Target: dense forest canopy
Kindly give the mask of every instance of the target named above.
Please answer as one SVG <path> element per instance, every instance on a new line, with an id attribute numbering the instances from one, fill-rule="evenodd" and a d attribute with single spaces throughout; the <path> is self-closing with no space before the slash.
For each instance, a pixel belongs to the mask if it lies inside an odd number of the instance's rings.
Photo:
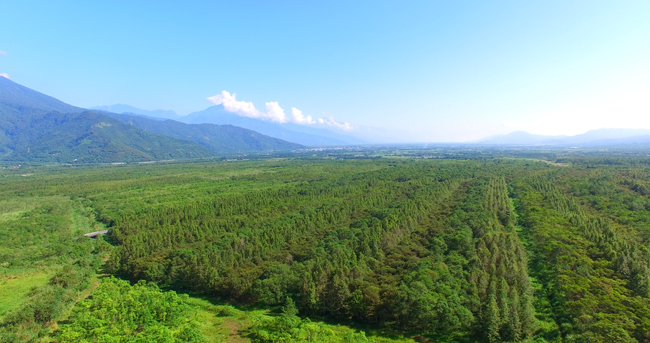
<path id="1" fill-rule="evenodd" d="M 257 320 L 245 334 L 247 340 L 283 342 L 296 341 L 376 341 L 386 334 L 436 341 L 522 342 L 650 342 L 650 167 L 640 159 L 615 157 L 601 158 L 570 157 L 552 160 L 481 157 L 473 160 L 393 158 L 349 158 L 342 160 L 315 158 L 77 168 L 63 167 L 0 171 L 0 276 L 8 279 L 12 275 L 48 275 L 49 281 L 25 296 L 25 303 L 1 313 L 0 338 L 7 340 L 18 337 L 52 337 L 61 341 L 97 340 L 118 331 L 136 337 L 164 337 L 170 341 L 210 339 L 196 322 L 197 315 L 181 292 L 238 305 L 281 310 L 282 314 Z M 313 320 L 349 325 L 381 335 L 332 331 Z M 102 272 L 132 282 L 133 286 L 116 279 L 94 280 L 92 276 L 103 262 Z M 110 233 L 96 240 L 79 237 L 84 233 L 107 227 Z M 62 300 L 44 311 L 36 305 L 50 295 Z M 93 296 L 77 304 L 72 312 L 66 308 L 92 290 Z M 113 311 L 116 322 L 106 321 L 108 312 Z M 162 310 L 170 317 L 156 317 Z"/>

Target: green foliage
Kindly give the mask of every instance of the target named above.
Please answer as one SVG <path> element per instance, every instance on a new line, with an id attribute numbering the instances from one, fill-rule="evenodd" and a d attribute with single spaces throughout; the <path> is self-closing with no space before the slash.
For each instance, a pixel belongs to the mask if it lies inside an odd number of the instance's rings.
<path id="1" fill-rule="evenodd" d="M 531 252 L 535 258 L 533 262 L 533 275 L 545 285 L 543 294 L 548 300 L 547 305 L 554 316 L 561 334 L 569 342 L 626 342 L 647 341 L 650 321 L 650 302 L 644 285 L 650 260 L 640 254 L 647 249 L 641 231 L 631 230 L 612 221 L 608 215 L 609 210 L 599 207 L 596 202 L 585 202 L 583 198 L 600 197 L 607 199 L 616 196 L 615 187 L 600 188 L 601 180 L 582 184 L 592 190 L 584 193 L 578 190 L 582 187 L 573 174 L 583 172 L 571 170 L 561 174 L 551 174 L 546 178 L 536 177 L 531 180 L 518 180 L 515 187 L 525 228 L 531 238 Z M 577 198 L 561 191 L 560 186 L 575 186 Z M 629 258 L 632 253 L 639 258 L 633 262 Z M 546 336 L 552 337 L 554 333 L 550 332 Z"/>
<path id="2" fill-rule="evenodd" d="M 89 286 L 89 282 L 94 273 L 94 269 L 92 265 L 96 261 L 90 256 L 85 259 L 78 260 L 73 264 L 66 265 L 63 269 L 52 277 L 47 285 L 33 290 L 26 302 L 11 314 L 5 317 L 0 325 L 0 341 L 14 341 L 33 340 L 47 336 L 50 331 L 48 327 L 64 317 L 69 308 L 78 298 L 83 290 Z"/>
<path id="3" fill-rule="evenodd" d="M 237 312 L 236 311 L 233 307 L 229 306 L 217 306 L 214 312 L 218 316 L 226 317 L 230 316 L 234 316 Z"/>
<path id="4" fill-rule="evenodd" d="M 264 317 L 258 317 L 248 333 L 253 342 L 342 342 L 375 342 L 375 339 L 368 339 L 363 331 L 358 333 L 350 330 L 335 330 L 325 325 L 311 322 L 308 318 L 303 320 L 297 316 L 297 310 L 293 301 L 291 298 L 287 298 L 286 304 L 283 309 L 282 315 L 274 318 Z"/>
<path id="5" fill-rule="evenodd" d="M 192 307 L 186 304 L 185 298 L 172 291 L 163 292 L 154 284 L 141 281 L 132 287 L 128 282 L 112 278 L 103 279 L 99 286 L 92 294 L 91 298 L 77 303 L 69 319 L 69 323 L 61 325 L 57 335 L 58 340 L 68 342 L 79 342 L 91 340 L 97 342 L 203 342 L 203 336 L 197 328 L 198 327 Z"/>
<path id="6" fill-rule="evenodd" d="M 1 224 L 6 228 L 0 231 L 0 240 L 3 244 L 0 248 L 0 263 L 8 263 L 9 267 L 20 267 L 32 263 L 55 259 L 64 262 L 69 254 L 74 254 L 73 249 L 70 249 L 70 241 L 74 241 L 79 239 L 78 233 L 73 226 L 72 217 L 74 211 L 83 211 L 83 205 L 79 203 L 72 203 L 67 197 L 57 196 L 53 197 L 30 199 L 15 199 L 11 201 L 0 202 L 0 211 L 7 213 L 16 213 Z"/>
<path id="7" fill-rule="evenodd" d="M 0 292 L 0 320 L 7 314 L 9 314 L 24 303 L 29 296 L 31 290 L 46 285 L 51 277 L 48 272 L 42 271 L 36 271 L 31 273 L 26 272 L 4 276 L 0 280 L 0 288 L 3 292 Z"/>
<path id="8" fill-rule="evenodd" d="M 350 319 L 375 325 L 387 325 L 444 339 L 471 336 L 480 339 L 486 326 L 484 305 L 491 294 L 497 298 L 502 310 L 516 315 L 513 320 L 496 322 L 499 339 L 523 339 L 532 335 L 537 325 L 530 300 L 533 291 L 528 280 L 525 253 L 514 229 L 515 221 L 504 178 L 492 176 L 500 171 L 496 165 L 480 171 L 477 164 L 452 163 L 437 166 L 415 163 L 354 163 L 332 167 L 332 163 L 302 163 L 297 171 L 292 163 L 284 163 L 264 173 L 211 183 L 192 191 L 190 201 L 159 204 L 149 211 L 146 204 L 126 208 L 120 199 L 130 200 L 114 191 L 93 199 L 101 216 L 111 224 L 111 237 L 119 246 L 106 266 L 112 271 L 133 280 L 146 279 L 171 287 L 270 306 L 283 304 L 288 296 L 296 301 L 296 306 L 303 315 L 324 315 L 344 320 Z M 213 193 L 212 189 L 222 189 L 221 184 L 243 190 Z M 181 198 L 190 192 L 187 188 L 174 191 Z"/>
<path id="9" fill-rule="evenodd" d="M 8 243 L 4 257 L 32 246 L 36 253 L 20 255 L 20 264 L 4 258 L 14 269 L 58 256 L 43 233 L 51 222 L 63 229 L 58 235 L 65 237 L 65 216 L 79 218 L 80 211 L 64 203 L 83 204 L 110 229 L 105 241 L 93 242 L 90 255 L 110 252 L 106 270 L 134 282 L 146 280 L 171 289 L 220 298 L 233 304 L 285 309 L 281 316 L 256 316 L 248 337 L 257 341 L 372 341 L 380 338 L 307 320 L 321 317 L 336 322 L 438 341 L 516 342 L 535 341 L 597 342 L 645 342 L 650 340 L 650 246 L 650 202 L 644 190 L 649 184 L 646 167 L 623 160 L 558 167 L 526 160 L 428 161 L 386 160 L 319 161 L 315 160 L 150 165 L 43 172 L 28 180 L 6 172 L 0 176 L 0 195 L 11 198 L 63 199 L 63 205 L 12 206 L 0 219 L 13 223 L 14 232 L 0 232 Z M 130 338 L 138 335 L 136 322 L 116 314 L 125 324 L 93 324 L 103 305 L 92 307 L 77 306 L 69 324 L 88 334 L 97 326 L 107 330 L 131 330 Z M 139 319 L 141 308 L 132 292 L 162 293 L 148 284 L 129 286 L 112 285 L 105 298 L 127 304 L 120 311 Z M 242 313 L 232 307 L 220 306 L 209 310 L 214 320 L 231 323 Z M 153 320 L 146 322 L 163 331 L 172 333 L 186 322 Z M 70 288 L 65 281 L 56 281 L 57 287 Z M 193 318 L 189 309 L 184 319 Z"/>
<path id="10" fill-rule="evenodd" d="M 0 222 L 0 273 L 2 292 L 0 313 L 2 317 L 0 324 L 0 341 L 35 340 L 48 336 L 52 326 L 59 320 L 65 317 L 69 309 L 91 283 L 94 273 L 100 265 L 100 253 L 96 243 L 103 242 L 84 238 L 82 234 L 101 226 L 95 219 L 93 211 L 88 207 L 88 203 L 62 196 L 50 196 L 46 197 L 6 197 L 0 203 L 0 214 L 3 218 Z"/>

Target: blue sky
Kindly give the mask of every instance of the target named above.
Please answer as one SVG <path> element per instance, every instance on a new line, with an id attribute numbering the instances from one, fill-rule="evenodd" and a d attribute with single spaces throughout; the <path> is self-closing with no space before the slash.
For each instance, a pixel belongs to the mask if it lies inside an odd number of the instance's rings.
<path id="1" fill-rule="evenodd" d="M 183 115 L 212 105 L 206 98 L 226 92 L 236 93 L 236 101 L 251 102 L 260 113 L 268 109 L 267 103 L 276 103 L 290 117 L 291 108 L 299 109 L 303 115 L 350 123 L 352 132 L 370 127 L 392 132 L 402 140 L 428 142 L 469 140 L 517 130 L 543 134 L 575 134 L 602 127 L 650 128 L 650 1 L 474 1 L 194 1 L 166 3 L 150 1 L 0 1 L 0 71 L 21 84 L 81 107 L 122 103 L 146 109 L 172 109 Z"/>

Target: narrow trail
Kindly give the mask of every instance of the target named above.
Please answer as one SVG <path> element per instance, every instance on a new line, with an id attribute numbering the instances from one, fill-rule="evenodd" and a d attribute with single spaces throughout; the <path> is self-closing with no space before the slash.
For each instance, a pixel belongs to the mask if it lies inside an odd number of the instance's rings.
<path id="1" fill-rule="evenodd" d="M 224 326 L 228 328 L 230 331 L 229 335 L 228 342 L 237 343 L 246 342 L 246 340 L 242 337 L 238 335 L 239 331 L 240 331 L 239 324 L 233 320 L 227 319 L 224 322 Z"/>

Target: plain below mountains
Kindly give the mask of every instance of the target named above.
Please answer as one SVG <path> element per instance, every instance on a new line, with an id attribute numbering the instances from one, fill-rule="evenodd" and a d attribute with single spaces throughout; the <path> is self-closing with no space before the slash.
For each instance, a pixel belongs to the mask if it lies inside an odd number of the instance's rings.
<path id="1" fill-rule="evenodd" d="M 92 107 L 94 109 L 121 114 L 146 116 L 152 119 L 171 119 L 190 124 L 204 124 L 231 125 L 255 131 L 268 136 L 303 145 L 308 146 L 328 146 L 357 145 L 367 143 L 363 140 L 344 134 L 338 133 L 331 130 L 290 123 L 281 124 L 243 116 L 226 111 L 222 105 L 212 106 L 202 111 L 191 113 L 185 116 L 181 116 L 170 110 L 145 110 L 122 104 L 114 104 L 116 105 Z"/>
<path id="2" fill-rule="evenodd" d="M 256 132 L 238 127 L 207 124 L 203 125 L 191 125 L 169 120 L 163 121 L 96 111 L 90 111 L 67 104 L 54 98 L 20 85 L 0 76 L 0 160 L 9 161 L 66 162 L 125 162 L 210 157 L 226 154 L 302 149 L 301 145 L 266 136 Z"/>
<path id="3" fill-rule="evenodd" d="M 650 130 L 646 129 L 619 129 L 605 128 L 603 129 L 591 130 L 585 133 L 572 136 L 557 136 L 537 135 L 522 131 L 517 131 L 505 135 L 489 137 L 475 142 L 479 144 L 494 145 L 542 146 L 567 147 L 599 147 L 606 146 L 610 147 L 623 146 L 646 145 L 650 144 Z"/>

